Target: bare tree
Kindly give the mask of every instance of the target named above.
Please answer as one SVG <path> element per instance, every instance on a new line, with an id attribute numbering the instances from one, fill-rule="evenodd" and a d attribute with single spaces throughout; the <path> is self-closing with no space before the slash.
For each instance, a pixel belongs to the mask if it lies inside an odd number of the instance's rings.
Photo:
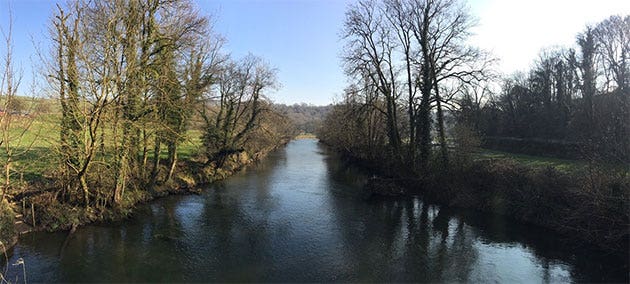
<path id="1" fill-rule="evenodd" d="M 0 101 L 2 109 L 0 109 L 0 129 L 2 129 L 2 134 L 0 138 L 0 146 L 5 152 L 5 158 L 3 168 L 3 176 L 4 181 L 0 187 L 0 202 L 4 201 L 5 195 L 11 184 L 11 176 L 13 160 L 15 156 L 15 144 L 24 134 L 25 130 L 16 135 L 14 130 L 16 118 L 12 112 L 12 106 L 18 102 L 17 93 L 21 80 L 21 76 L 16 72 L 13 61 L 12 23 L 12 17 L 9 11 L 9 16 L 8 31 L 2 29 L 3 41 L 6 49 L 2 59 L 2 72 L 0 75 Z"/>
<path id="2" fill-rule="evenodd" d="M 34 100 L 27 101 L 27 98 L 18 96 L 18 91 L 21 85 L 22 79 L 22 70 L 18 67 L 16 68 L 13 56 L 13 27 L 11 10 L 9 10 L 9 16 L 7 29 L 0 27 L 0 34 L 2 34 L 4 50 L 0 65 L 0 156 L 3 160 L 1 165 L 2 171 L 0 189 L 0 203 L 10 191 L 8 190 L 18 188 L 25 185 L 20 183 L 16 188 L 16 179 L 12 178 L 18 173 L 20 176 L 19 183 L 23 182 L 22 177 L 23 171 L 21 158 L 25 157 L 31 150 L 35 142 L 39 136 L 39 132 L 34 132 L 32 128 L 36 117 Z M 35 80 L 30 87 L 35 89 Z"/>
<path id="3" fill-rule="evenodd" d="M 401 160 L 401 140 L 398 125 L 398 99 L 400 95 L 396 81 L 397 75 L 395 64 L 395 50 L 396 46 L 389 27 L 376 2 L 365 0 L 352 5 L 346 13 L 343 36 L 347 41 L 347 52 L 344 56 L 346 67 L 346 72 L 350 75 L 360 79 L 369 78 L 370 82 L 382 97 L 385 104 L 385 110 L 389 147 L 395 160 Z"/>
<path id="4" fill-rule="evenodd" d="M 580 70 L 582 75 L 581 78 L 581 86 L 583 101 L 583 106 L 588 124 L 587 129 L 593 129 L 594 118 L 593 99 L 596 93 L 596 87 L 597 73 L 595 67 L 595 52 L 597 48 L 595 40 L 595 35 L 593 27 L 587 27 L 585 31 L 577 37 L 577 41 L 582 53 L 581 55 Z"/>
<path id="5" fill-rule="evenodd" d="M 413 41 L 413 24 L 408 15 L 413 14 L 411 1 L 395 0 L 384 1 L 384 10 L 383 12 L 391 27 L 395 32 L 400 46 L 404 64 L 405 77 L 404 79 L 407 89 L 407 114 L 409 122 L 408 137 L 409 137 L 408 158 L 412 166 L 415 165 L 416 155 L 416 127 L 413 126 L 416 125 L 416 96 L 418 89 L 416 68 L 414 64 L 415 60 L 418 56 L 418 51 L 414 50 Z"/>
<path id="6" fill-rule="evenodd" d="M 405 135 L 408 148 L 406 161 L 415 168 L 416 164 L 426 171 L 432 148 L 432 136 L 431 129 L 436 126 L 443 164 L 448 163 L 448 149 L 446 134 L 445 109 L 453 105 L 453 99 L 465 85 L 470 85 L 486 79 L 492 61 L 486 53 L 467 44 L 470 29 L 474 23 L 464 6 L 455 0 L 390 0 L 383 2 L 361 1 L 349 7 L 344 25 L 343 38 L 347 40 L 347 47 L 343 57 L 346 73 L 359 83 L 366 78 L 368 85 L 364 89 L 375 88 L 377 96 L 363 102 L 366 106 L 377 108 L 386 118 L 387 144 L 395 160 L 402 161 L 401 150 L 403 144 L 401 133 Z M 400 109 L 406 109 L 408 127 L 398 119 Z M 432 122 L 432 112 L 435 111 L 437 123 Z M 379 108 L 379 102 L 383 102 L 383 108 Z"/>
<path id="7" fill-rule="evenodd" d="M 628 90 L 630 82 L 630 64 L 628 63 L 630 54 L 630 16 L 620 17 L 622 16 L 612 16 L 598 24 L 593 31 L 595 39 L 597 42 L 597 51 L 603 66 L 602 70 L 605 76 L 611 78 L 606 81 L 614 81 L 614 88 L 619 88 L 620 92 Z M 606 87 L 607 91 L 611 91 L 612 87 Z M 611 83 L 607 82 L 607 86 Z"/>
<path id="8" fill-rule="evenodd" d="M 612 115 L 611 120 L 616 121 L 610 125 L 602 127 L 597 127 L 605 131 L 610 128 L 611 132 L 601 134 L 600 136 L 616 137 L 609 143 L 617 144 L 617 146 L 607 150 L 609 152 L 617 152 L 612 156 L 630 158 L 630 140 L 625 138 L 630 136 L 630 95 L 630 52 L 630 15 L 624 17 L 620 16 L 612 16 L 598 24 L 594 29 L 594 36 L 596 41 L 597 53 L 599 60 L 600 71 L 606 79 L 602 91 L 611 95 L 616 104 L 621 108 L 619 113 L 615 114 L 609 110 L 603 115 Z"/>
<path id="9" fill-rule="evenodd" d="M 168 173 L 166 179 L 170 179 L 175 169 L 178 147 L 186 132 L 196 101 L 212 82 L 212 75 L 206 61 L 214 55 L 214 46 L 202 42 L 212 40 L 207 19 L 196 13 L 190 1 L 125 1 L 96 2 L 72 1 L 66 8 L 59 7 L 59 13 L 53 21 L 56 59 L 51 63 L 51 82 L 58 93 L 62 111 L 60 148 L 63 158 L 65 193 L 73 195 L 76 188 L 81 188 L 84 205 L 119 203 L 129 185 L 136 189 L 150 185 L 155 181 L 162 143 L 168 147 Z M 149 148 L 153 147 L 153 168 L 148 168 Z M 103 188 L 114 188 L 110 192 Z M 92 195 L 99 200 L 91 200 Z"/>
<path id="10" fill-rule="evenodd" d="M 204 137 L 204 143 L 209 162 L 217 160 L 221 163 L 226 155 L 236 152 L 241 151 L 246 142 L 250 139 L 249 134 L 258 125 L 262 113 L 268 111 L 264 104 L 265 98 L 264 94 L 267 89 L 275 89 L 278 85 L 276 71 L 261 59 L 250 54 L 238 62 L 228 61 L 224 64 L 221 72 L 217 79 L 215 94 L 208 97 L 208 109 L 205 109 L 203 115 L 206 122 Z"/>
<path id="11" fill-rule="evenodd" d="M 411 19 L 414 37 L 421 51 L 420 58 L 418 59 L 421 76 L 419 82 L 422 95 L 419 112 L 420 117 L 418 121 L 420 142 L 420 161 L 425 167 L 430 149 L 430 117 L 431 103 L 435 103 L 437 111 L 437 120 L 438 135 L 443 162 L 447 162 L 447 149 L 443 109 L 442 105 L 445 101 L 439 92 L 449 86 L 449 81 L 457 81 L 464 84 L 468 84 L 485 79 L 486 74 L 492 61 L 487 54 L 476 48 L 467 45 L 466 41 L 470 35 L 470 29 L 475 23 L 465 7 L 457 0 L 414 0 L 412 5 L 414 13 Z M 458 86 L 461 84 L 452 84 Z"/>
<path id="12" fill-rule="evenodd" d="M 184 139 L 189 126 L 190 118 L 202 96 L 214 82 L 218 65 L 222 58 L 219 52 L 223 41 L 220 37 L 213 33 L 208 19 L 199 15 L 192 7 L 190 1 L 173 2 L 172 8 L 161 10 L 158 25 L 160 27 L 156 33 L 158 51 L 150 66 L 155 71 L 153 81 L 153 101 L 156 109 L 154 111 L 161 130 L 155 135 L 154 156 L 153 168 L 151 172 L 151 183 L 156 180 L 162 141 L 166 142 L 168 154 L 167 161 L 168 174 L 165 179 L 171 180 L 177 163 L 177 154 L 179 145 Z"/>
<path id="13" fill-rule="evenodd" d="M 111 62 L 115 57 L 114 46 L 107 44 L 96 44 L 95 39 L 89 37 L 89 33 L 85 29 L 90 27 L 89 21 L 93 19 L 88 9 L 79 2 L 75 2 L 68 7 L 69 13 L 58 5 L 58 12 L 52 23 L 55 30 L 53 36 L 56 46 L 56 61 L 51 64 L 55 68 L 49 78 L 58 91 L 62 113 L 60 139 L 60 151 L 63 162 L 62 171 L 64 190 L 65 195 L 72 199 L 76 191 L 81 192 L 84 207 L 90 207 L 92 193 L 90 189 L 88 177 L 91 173 L 99 145 L 99 131 L 103 126 L 103 116 L 109 104 L 112 93 L 112 79 L 110 75 L 114 66 Z"/>

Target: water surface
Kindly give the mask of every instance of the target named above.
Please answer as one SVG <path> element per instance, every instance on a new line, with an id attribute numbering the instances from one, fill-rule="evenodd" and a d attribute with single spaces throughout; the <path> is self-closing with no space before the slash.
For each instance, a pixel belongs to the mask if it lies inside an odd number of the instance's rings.
<path id="1" fill-rule="evenodd" d="M 14 264 L 20 257 L 24 259 L 28 282 L 142 282 L 287 281 L 342 281 L 363 282 L 368 281 L 495 282 L 508 283 L 521 282 L 628 281 L 627 263 L 623 258 L 606 255 L 592 248 L 575 248 L 547 230 L 515 222 L 501 216 L 451 209 L 423 202 L 419 197 L 363 200 L 360 188 L 366 177 L 313 140 L 297 140 L 271 154 L 268 158 L 223 182 L 211 186 L 201 195 L 167 197 L 138 208 L 132 218 L 112 224 L 80 227 L 62 250 L 67 233 L 34 233 L 23 237 L 8 261 Z M 8 266 L 8 279 L 23 279 L 21 266 Z"/>

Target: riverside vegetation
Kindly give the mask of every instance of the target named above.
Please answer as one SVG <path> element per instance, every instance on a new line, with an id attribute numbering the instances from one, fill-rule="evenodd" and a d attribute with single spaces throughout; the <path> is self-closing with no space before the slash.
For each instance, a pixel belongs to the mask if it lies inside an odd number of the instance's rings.
<path id="1" fill-rule="evenodd" d="M 576 48 L 556 48 L 544 51 L 527 74 L 521 73 L 502 79 L 492 71 L 493 60 L 486 52 L 466 44 L 473 22 L 463 3 L 449 0 L 425 1 L 390 0 L 386 1 L 359 1 L 347 9 L 343 37 L 347 44 L 343 58 L 345 70 L 352 83 L 346 88 L 341 102 L 332 108 L 318 133 L 320 140 L 361 164 L 368 165 L 383 177 L 369 184 L 376 193 L 388 195 L 398 194 L 400 189 L 387 184 L 397 183 L 400 187 L 447 205 L 471 208 L 504 214 L 563 233 L 568 239 L 591 243 L 609 252 L 627 254 L 629 241 L 630 145 L 630 99 L 628 55 L 630 51 L 630 16 L 612 16 L 578 34 Z M 498 158 L 482 148 L 537 155 L 538 163 L 524 163 L 523 158 L 513 159 Z M 569 158 L 575 161 L 555 163 L 542 162 L 543 156 Z"/>
<path id="2" fill-rule="evenodd" d="M 223 38 L 212 30 L 211 19 L 198 13 L 191 1 L 112 1 L 100 2 L 76 0 L 58 6 L 49 23 L 52 46 L 41 56 L 45 68 L 42 72 L 48 83 L 44 90 L 52 98 L 28 100 L 17 95 L 21 79 L 12 61 L 11 28 L 4 38 L 5 48 L 0 89 L 2 139 L 0 201 L 0 241 L 8 248 L 15 242 L 14 215 L 38 228 L 52 230 L 73 228 L 84 223 L 118 218 L 127 215 L 137 203 L 170 193 L 197 191 L 196 186 L 226 177 L 246 164 L 263 156 L 272 149 L 287 142 L 296 134 L 294 126 L 272 106 L 266 95 L 278 87 L 275 69 L 261 58 L 251 55 L 236 59 L 222 51 Z"/>
<path id="3" fill-rule="evenodd" d="M 117 0 L 104 2 L 76 0 L 58 6 L 49 23 L 51 46 L 40 54 L 46 86 L 41 90 L 33 83 L 32 93 L 48 94 L 50 99 L 29 100 L 16 94 L 24 87 L 12 60 L 11 27 L 4 36 L 0 83 L 0 169 L 0 239 L 3 249 L 16 241 L 15 221 L 27 221 L 39 228 L 51 230 L 70 229 L 84 223 L 125 217 L 137 203 L 170 193 L 197 192 L 197 185 L 221 179 L 299 134 L 318 128 L 317 136 L 323 143 L 381 174 L 373 183 L 381 194 L 418 193 L 443 204 L 495 212 L 559 231 L 570 238 L 588 242 L 617 254 L 628 252 L 630 133 L 629 77 L 628 64 L 630 16 L 614 16 L 585 30 L 577 36 L 577 47 L 545 50 L 530 72 L 502 79 L 492 70 L 495 61 L 489 53 L 466 44 L 474 22 L 463 3 L 456 0 L 361 0 L 349 6 L 343 30 L 345 70 L 351 82 L 338 104 L 321 108 L 273 105 L 265 96 L 279 86 L 274 68 L 258 56 L 231 57 L 222 50 L 223 38 L 212 30 L 211 19 L 200 15 L 191 1 Z M 310 119 L 326 113 L 325 120 Z M 287 117 L 298 120 L 296 127 Z"/>

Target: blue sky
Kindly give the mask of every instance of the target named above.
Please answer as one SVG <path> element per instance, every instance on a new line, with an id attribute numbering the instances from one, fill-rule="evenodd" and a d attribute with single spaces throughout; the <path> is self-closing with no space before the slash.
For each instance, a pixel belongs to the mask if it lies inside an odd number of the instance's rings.
<path id="1" fill-rule="evenodd" d="M 344 12 L 349 0 L 198 0 L 198 4 L 202 12 L 212 15 L 215 21 L 215 30 L 227 39 L 225 50 L 237 58 L 250 52 L 262 57 L 279 70 L 278 76 L 283 88 L 269 96 L 276 102 L 285 103 L 305 102 L 320 105 L 331 103 L 342 91 L 346 83 L 340 64 L 339 55 L 343 46 L 339 34 L 343 24 Z M 500 60 L 497 69 L 506 73 L 528 69 L 542 48 L 559 45 L 568 46 L 574 44 L 576 34 L 584 29 L 586 24 L 593 24 L 613 14 L 630 15 L 630 0 L 599 0 L 595 2 L 588 0 L 474 0 L 468 2 L 473 15 L 479 19 L 479 25 L 473 31 L 476 35 L 470 40 L 474 44 L 493 52 Z M 24 74 L 21 92 L 27 92 L 33 62 L 37 65 L 36 45 L 47 51 L 47 24 L 55 6 L 55 0 L 0 0 L 0 27 L 7 30 L 9 5 L 13 11 L 15 59 L 22 67 Z M 4 52 L 4 46 L 0 46 L 0 52 Z"/>
<path id="2" fill-rule="evenodd" d="M 347 1 L 335 0 L 273 0 L 269 1 L 230 0 L 226 1 L 198 1 L 201 10 L 216 16 L 216 30 L 227 38 L 226 50 L 230 51 L 236 57 L 251 53 L 263 57 L 279 70 L 279 77 L 282 87 L 272 98 L 278 102 L 285 103 L 306 102 L 320 105 L 330 103 L 333 95 L 343 90 L 345 80 L 339 62 L 340 45 L 339 34 L 343 20 Z"/>

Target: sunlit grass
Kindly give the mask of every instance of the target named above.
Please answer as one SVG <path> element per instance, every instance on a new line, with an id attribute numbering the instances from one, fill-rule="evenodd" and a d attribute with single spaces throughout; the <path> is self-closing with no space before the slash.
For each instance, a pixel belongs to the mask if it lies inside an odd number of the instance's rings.
<path id="1" fill-rule="evenodd" d="M 31 117 L 15 117 L 12 121 L 10 132 L 11 150 L 13 154 L 12 169 L 12 180 L 18 180 L 31 181 L 40 179 L 50 173 L 59 165 L 58 160 L 58 150 L 55 145 L 57 145 L 60 138 L 60 114 L 54 113 L 52 114 L 44 114 Z M 186 134 L 182 142 L 178 148 L 178 156 L 179 160 L 187 160 L 196 156 L 200 151 L 202 145 L 201 138 L 201 131 L 197 130 L 190 130 Z M 7 152 L 5 147 L 0 147 L 0 166 L 4 167 L 7 157 Z M 167 159 L 167 146 L 163 142 L 160 158 Z M 153 141 L 151 138 L 149 150 L 149 158 L 153 158 Z"/>
<path id="2" fill-rule="evenodd" d="M 184 160 L 192 158 L 199 154 L 201 150 L 202 142 L 201 138 L 202 134 L 200 130 L 190 130 L 186 133 L 184 141 L 179 145 L 177 153 L 180 159 Z"/>
<path id="3" fill-rule="evenodd" d="M 39 115 L 23 117 L 17 116 L 11 118 L 8 145 L 12 154 L 12 162 L 11 167 L 13 180 L 34 180 L 42 177 L 43 173 L 52 168 L 54 164 L 54 153 L 53 142 L 59 134 L 56 130 L 58 125 L 58 121 L 55 115 Z M 0 149 L 0 165 L 4 166 L 8 157 L 7 144 L 4 144 Z"/>
<path id="4" fill-rule="evenodd" d="M 303 133 L 298 134 L 294 139 L 315 139 L 318 137 L 315 134 L 302 132 Z"/>

